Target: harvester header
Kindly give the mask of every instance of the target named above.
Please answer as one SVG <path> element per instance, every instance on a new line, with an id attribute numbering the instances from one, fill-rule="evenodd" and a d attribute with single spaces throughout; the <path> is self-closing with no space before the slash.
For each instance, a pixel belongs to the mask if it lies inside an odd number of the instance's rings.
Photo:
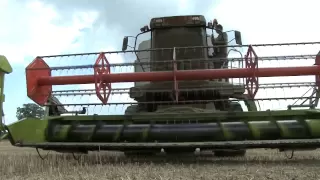
<path id="1" fill-rule="evenodd" d="M 259 77 L 299 76 L 306 75 L 315 75 L 317 78 L 320 74 L 320 66 L 316 65 L 320 62 L 319 56 L 315 56 L 315 65 L 312 66 L 296 67 L 258 68 L 258 55 L 254 52 L 253 47 L 266 46 L 273 46 L 274 44 L 255 45 L 242 45 L 242 47 L 248 47 L 248 51 L 244 58 L 245 64 L 245 68 L 229 69 L 214 69 L 188 70 L 178 71 L 175 66 L 172 71 L 150 72 L 115 73 L 110 73 L 110 64 L 105 56 L 108 52 L 95 53 L 98 57 L 93 67 L 94 69 L 94 75 L 65 76 L 51 77 L 51 70 L 41 57 L 37 57 L 26 69 L 27 85 L 27 90 L 29 98 L 40 105 L 45 105 L 51 95 L 52 87 L 54 85 L 83 84 L 90 84 L 95 83 L 97 95 L 104 105 L 106 104 L 111 91 L 111 83 L 136 82 L 143 82 L 147 81 L 151 82 L 172 81 L 176 84 L 176 81 L 212 80 L 217 79 L 242 78 L 246 78 L 248 84 L 252 84 L 248 91 L 248 92 L 253 99 L 259 87 L 258 82 Z M 177 51 L 186 50 L 190 48 L 173 48 L 173 61 L 177 60 L 174 56 Z M 299 45 L 300 43 L 286 43 L 282 44 L 276 44 L 277 46 L 290 45 Z M 314 44 L 318 42 L 312 42 L 310 43 L 302 43 L 303 44 Z M 273 57 L 262 57 L 267 59 Z M 119 51 L 113 53 L 123 53 Z M 191 47 L 195 49 L 199 47 Z M 163 49 L 163 51 L 171 49 Z M 85 54 L 77 54 L 80 56 Z M 103 90 L 103 94 L 99 93 Z M 140 52 L 138 49 L 136 52 Z"/>
<path id="2" fill-rule="evenodd" d="M 271 44 L 242 44 L 241 31 L 225 31 L 216 19 L 207 23 L 204 16 L 198 15 L 161 17 L 151 19 L 150 26 L 144 26 L 137 36 L 126 36 L 123 40 L 123 46 L 121 51 L 42 56 L 36 57 L 26 69 L 27 91 L 28 97 L 40 105 L 46 107 L 46 117 L 41 121 L 34 119 L 24 119 L 6 127 L 12 144 L 16 146 L 25 146 L 65 152 L 85 152 L 93 150 L 118 150 L 129 154 L 135 152 L 153 154 L 163 148 L 167 153 L 182 152 L 190 152 L 197 148 L 214 151 L 216 155 L 244 155 L 246 149 L 253 148 L 304 149 L 320 147 L 320 113 L 317 109 L 319 97 L 320 75 L 320 42 L 275 43 Z M 150 33 L 150 39 L 140 42 L 139 36 Z M 132 50 L 128 50 L 130 37 L 134 39 Z M 24 132 L 19 131 L 24 126 Z M 102 112 L 96 112 L 98 108 Z"/>

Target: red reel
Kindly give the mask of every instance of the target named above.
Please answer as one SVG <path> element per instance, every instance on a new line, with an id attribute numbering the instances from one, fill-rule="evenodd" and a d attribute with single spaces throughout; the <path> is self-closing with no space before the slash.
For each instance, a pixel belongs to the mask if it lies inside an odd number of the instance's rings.
<path id="1" fill-rule="evenodd" d="M 250 70 L 252 72 L 252 76 L 246 78 L 246 85 L 248 93 L 248 95 L 251 97 L 249 98 L 254 98 L 258 91 L 259 85 L 258 77 L 256 76 L 255 72 L 258 68 L 258 57 L 254 50 L 252 46 L 250 45 L 248 49 L 247 53 L 245 56 L 245 62 L 246 68 Z"/>
<path id="2" fill-rule="evenodd" d="M 97 97 L 100 99 L 103 104 L 107 104 L 111 91 L 111 84 L 110 82 L 106 82 L 103 78 L 104 75 L 110 74 L 110 65 L 107 59 L 104 54 L 105 53 L 100 53 L 95 63 L 94 67 L 94 71 L 95 87 Z M 101 92 L 102 90 L 102 94 Z"/>

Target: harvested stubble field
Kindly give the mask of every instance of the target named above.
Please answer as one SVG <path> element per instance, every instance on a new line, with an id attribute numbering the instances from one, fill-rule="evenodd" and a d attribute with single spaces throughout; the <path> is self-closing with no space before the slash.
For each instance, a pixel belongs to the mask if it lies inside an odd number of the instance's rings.
<path id="1" fill-rule="evenodd" d="M 264 179 L 291 180 L 306 179 L 311 180 L 316 179 L 320 179 L 320 151 L 296 152 L 293 159 L 287 159 L 284 154 L 274 150 L 250 150 L 245 158 L 216 158 L 209 155 L 198 155 L 187 157 L 165 157 L 161 156 L 153 158 L 129 158 L 120 153 L 111 152 L 107 153 L 92 153 L 81 157 L 79 161 L 73 159 L 72 155 L 68 155 L 50 152 L 46 160 L 41 160 L 34 149 L 13 147 L 5 140 L 0 143 L 0 165 L 1 173 L 0 178 L 8 180 L 13 179 L 29 180 L 34 179 L 61 179 L 65 180 L 72 179 L 82 179 L 99 180 L 106 179 L 125 180 L 129 179 L 134 180 L 150 180 L 155 179 L 164 180 L 168 179 L 175 180 L 180 180 L 199 179 L 203 180 L 220 179 L 240 179 L 249 180 Z M 40 152 L 44 157 L 47 152 L 41 151 Z"/>

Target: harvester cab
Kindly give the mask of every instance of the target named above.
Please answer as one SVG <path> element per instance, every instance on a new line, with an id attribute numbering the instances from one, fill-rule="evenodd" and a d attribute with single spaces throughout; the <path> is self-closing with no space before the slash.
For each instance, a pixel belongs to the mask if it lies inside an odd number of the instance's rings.
<path id="1" fill-rule="evenodd" d="M 217 69 L 228 68 L 229 63 L 227 58 L 229 53 L 228 43 L 230 44 L 227 33 L 223 31 L 223 26 L 215 19 L 211 22 L 207 23 L 205 17 L 201 15 L 190 15 L 188 16 L 160 17 L 151 19 L 150 23 L 150 27 L 146 25 L 140 29 L 142 31 L 134 38 L 135 42 L 133 47 L 135 50 L 139 36 L 146 33 L 150 33 L 151 38 L 139 44 L 138 50 L 155 49 L 162 49 L 162 51 L 143 51 L 136 54 L 137 58 L 135 68 L 135 72 L 166 71 L 178 70 Z M 230 83 L 228 78 L 224 79 L 212 79 L 200 81 L 179 81 L 179 96 L 173 87 L 177 88 L 177 84 L 173 84 L 172 81 L 154 82 L 135 82 L 135 86 L 131 88 L 130 97 L 139 102 L 147 102 L 172 101 L 172 103 L 166 105 L 155 103 L 133 105 L 128 107 L 125 113 L 130 114 L 146 112 L 158 112 L 172 111 L 172 108 L 186 108 L 187 111 L 198 109 L 212 111 L 218 110 L 223 111 L 241 107 L 238 103 L 223 101 L 218 102 L 198 103 L 194 100 L 218 99 L 229 98 L 239 98 L 243 99 L 243 94 L 245 90 L 244 84 L 237 85 Z M 234 31 L 235 42 L 239 45 L 242 44 L 240 31 Z M 123 45 L 122 50 L 125 51 L 128 46 L 128 36 L 123 39 Z M 184 104 L 186 103 L 179 103 L 179 99 L 186 101 L 194 101 L 194 103 Z M 221 91 L 221 86 L 229 87 L 229 90 L 225 89 Z M 185 47 L 184 49 L 176 49 L 174 48 Z M 205 88 L 207 88 L 206 92 L 202 93 Z M 200 47 L 208 47 L 206 48 L 198 48 Z M 255 107 L 250 108 L 255 110 Z"/>
<path id="2" fill-rule="evenodd" d="M 320 76 L 320 42 L 275 43 L 271 44 L 242 44 L 240 31 L 232 31 L 236 43 L 232 44 L 229 37 L 233 37 L 215 20 L 207 24 L 203 15 L 152 18 L 149 26 L 144 26 L 136 37 L 133 50 L 127 50 L 129 37 L 124 38 L 122 51 L 39 56 L 34 59 L 26 69 L 27 93 L 28 97 L 41 106 L 49 107 L 48 115 L 42 120 L 27 118 L 6 126 L 11 144 L 20 147 L 31 147 L 62 152 L 81 152 L 105 150 L 123 151 L 127 154 L 154 154 L 162 149 L 169 153 L 193 152 L 196 148 L 213 151 L 217 155 L 245 155 L 246 149 L 257 148 L 274 148 L 284 150 L 310 149 L 320 148 L 320 112 L 317 107 L 319 98 Z M 137 45 L 137 37 L 150 32 L 150 38 Z M 137 59 L 130 62 L 126 59 L 126 54 Z M 87 108 L 72 114 L 65 114 L 80 108 Z M 134 85 L 125 86 L 126 82 Z"/>

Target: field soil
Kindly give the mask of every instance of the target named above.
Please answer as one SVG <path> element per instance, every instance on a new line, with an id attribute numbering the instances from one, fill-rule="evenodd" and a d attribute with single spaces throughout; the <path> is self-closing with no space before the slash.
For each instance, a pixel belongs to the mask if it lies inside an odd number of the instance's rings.
<path id="1" fill-rule="evenodd" d="M 210 153 L 203 154 L 199 153 L 187 156 L 159 156 L 150 158 L 142 157 L 125 157 L 122 153 L 114 152 L 89 153 L 89 155 L 76 156 L 77 160 L 70 154 L 63 154 L 50 152 L 45 160 L 40 159 L 35 149 L 13 147 L 8 141 L 0 141 L 0 179 L 9 180 L 36 180 L 40 179 L 47 180 L 70 180 L 77 179 L 100 180 L 186 180 L 227 180 L 231 179 L 238 180 L 261 180 L 301 180 L 305 179 L 309 180 L 320 179 L 320 154 L 318 150 L 312 151 L 295 152 L 293 159 L 288 159 L 283 152 L 279 152 L 276 150 L 249 150 L 246 157 L 222 158 L 213 157 Z M 48 151 L 39 150 L 42 156 L 46 156 Z M 287 156 L 291 156 L 291 152 L 287 152 Z"/>

